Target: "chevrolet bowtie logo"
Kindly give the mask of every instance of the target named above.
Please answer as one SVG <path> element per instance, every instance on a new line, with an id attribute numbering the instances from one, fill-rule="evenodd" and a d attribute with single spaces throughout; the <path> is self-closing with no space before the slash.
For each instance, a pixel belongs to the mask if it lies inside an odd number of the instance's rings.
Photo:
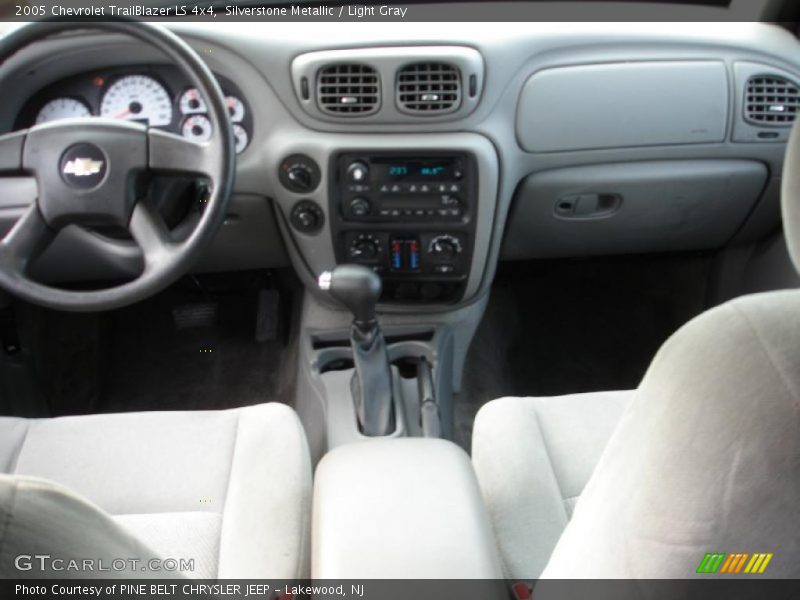
<path id="1" fill-rule="evenodd" d="M 66 175 L 73 175 L 77 177 L 81 177 L 94 175 L 100 173 L 105 162 L 98 160 L 94 160 L 90 158 L 76 158 L 69 161 L 64 165 L 63 172 Z"/>

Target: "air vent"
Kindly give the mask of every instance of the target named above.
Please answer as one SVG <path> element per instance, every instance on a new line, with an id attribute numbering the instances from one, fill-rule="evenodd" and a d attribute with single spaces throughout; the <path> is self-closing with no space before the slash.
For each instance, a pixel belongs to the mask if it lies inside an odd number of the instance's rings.
<path id="1" fill-rule="evenodd" d="M 745 119 L 753 124 L 762 125 L 789 125 L 795 120 L 800 104 L 800 90 L 797 85 L 782 77 L 771 75 L 754 76 L 747 81 L 745 103 Z"/>
<path id="2" fill-rule="evenodd" d="M 398 73 L 396 94 L 398 106 L 401 111 L 412 114 L 429 115 L 433 116 L 448 113 L 457 110 L 461 102 L 461 77 L 458 68 L 451 64 L 438 62 L 421 62 L 404 66 Z"/>
<path id="3" fill-rule="evenodd" d="M 380 89 L 378 75 L 374 68 L 364 64 L 346 63 L 325 66 L 319 72 L 317 83 L 317 99 L 320 109 L 324 112 L 340 116 L 364 116 L 374 113 L 378 110 L 380 98 Z"/>

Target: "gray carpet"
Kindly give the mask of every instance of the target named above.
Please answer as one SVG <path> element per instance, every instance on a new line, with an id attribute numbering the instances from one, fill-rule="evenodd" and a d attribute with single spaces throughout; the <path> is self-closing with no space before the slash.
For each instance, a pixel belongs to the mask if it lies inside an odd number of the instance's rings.
<path id="1" fill-rule="evenodd" d="M 488 307 L 468 354 L 462 393 L 456 398 L 455 415 L 456 440 L 469 449 L 474 418 L 481 405 L 492 399 L 508 395 L 547 396 L 580 392 L 633 388 L 637 386 L 656 351 L 671 333 L 706 308 L 707 284 L 711 266 L 709 256 L 629 257 L 570 261 L 566 260 L 503 264 L 497 275 Z"/>

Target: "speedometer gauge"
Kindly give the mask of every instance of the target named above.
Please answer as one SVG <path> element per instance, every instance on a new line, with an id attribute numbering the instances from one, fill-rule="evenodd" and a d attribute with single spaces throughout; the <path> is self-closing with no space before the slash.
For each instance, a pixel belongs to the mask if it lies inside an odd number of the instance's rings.
<path id="1" fill-rule="evenodd" d="M 89 107 L 81 101 L 67 97 L 63 97 L 54 99 L 46 103 L 39 111 L 36 117 L 35 124 L 40 124 L 51 121 L 67 118 L 89 117 L 91 114 Z"/>
<path id="2" fill-rule="evenodd" d="M 130 75 L 119 79 L 109 87 L 102 99 L 100 111 L 101 116 L 128 120 L 145 121 L 149 126 L 162 127 L 170 125 L 172 118 L 172 103 L 166 89 L 153 78 L 142 75 Z"/>

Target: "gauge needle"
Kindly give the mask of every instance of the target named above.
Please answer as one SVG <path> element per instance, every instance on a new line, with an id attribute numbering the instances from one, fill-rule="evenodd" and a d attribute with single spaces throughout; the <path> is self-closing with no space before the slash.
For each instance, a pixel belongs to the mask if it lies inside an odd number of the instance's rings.
<path id="1" fill-rule="evenodd" d="M 114 118 L 121 119 L 125 118 L 130 115 L 131 112 L 129 108 L 126 108 L 126 109 L 116 114 Z"/>

